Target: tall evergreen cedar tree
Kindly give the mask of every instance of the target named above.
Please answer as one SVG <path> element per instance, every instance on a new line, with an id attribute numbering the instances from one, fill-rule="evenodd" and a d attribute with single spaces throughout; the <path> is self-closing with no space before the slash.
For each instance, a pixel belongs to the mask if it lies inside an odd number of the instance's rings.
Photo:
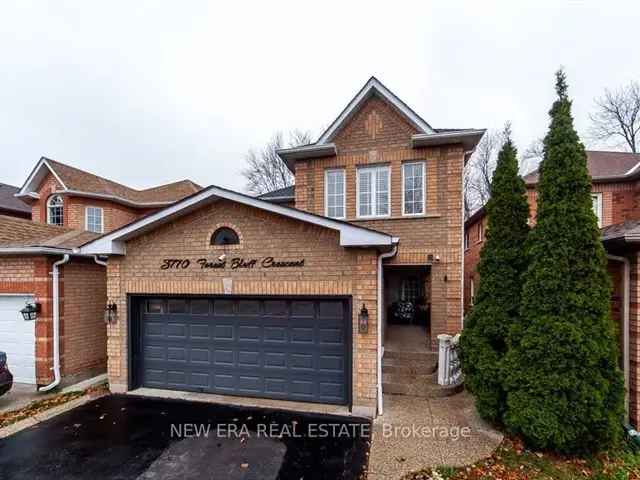
<path id="1" fill-rule="evenodd" d="M 557 97 L 550 112 L 550 128 L 544 140 L 544 156 L 540 168 L 536 226 L 529 235 L 527 246 L 529 265 L 524 275 L 520 318 L 512 330 L 505 368 L 508 391 L 506 425 L 521 435 L 531 447 L 570 452 L 601 450 L 611 445 L 620 435 L 623 415 L 624 381 L 617 362 L 618 348 L 614 339 L 614 326 L 609 314 L 610 283 L 607 271 L 607 261 L 592 205 L 585 151 L 574 128 L 565 74 L 560 70 L 556 76 Z"/>
<path id="2" fill-rule="evenodd" d="M 520 278 L 526 266 L 524 246 L 529 230 L 527 223 L 529 211 L 524 182 L 518 172 L 517 150 L 513 145 L 508 127 L 505 131 L 505 142 L 499 154 L 491 185 L 491 196 L 486 206 L 488 225 L 485 244 L 481 252 L 479 267 L 480 281 L 473 308 L 466 318 L 461 340 L 461 357 L 466 386 L 476 396 L 476 407 L 482 417 L 494 423 L 502 422 L 506 404 L 506 395 L 503 385 L 502 363 L 507 350 L 507 339 L 511 325 L 517 321 L 520 301 L 521 287 Z"/>

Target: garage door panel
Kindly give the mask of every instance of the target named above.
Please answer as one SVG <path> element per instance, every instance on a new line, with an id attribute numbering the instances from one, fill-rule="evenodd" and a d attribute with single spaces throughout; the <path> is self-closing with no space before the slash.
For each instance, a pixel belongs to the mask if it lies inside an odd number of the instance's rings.
<path id="1" fill-rule="evenodd" d="M 141 313 L 142 351 L 140 371 L 142 384 L 150 387 L 214 393 L 343 404 L 348 403 L 349 361 L 349 317 L 346 300 L 323 300 L 291 299 L 274 297 L 263 299 L 223 299 L 211 298 L 147 299 Z M 155 313 L 148 313 L 151 305 Z"/>

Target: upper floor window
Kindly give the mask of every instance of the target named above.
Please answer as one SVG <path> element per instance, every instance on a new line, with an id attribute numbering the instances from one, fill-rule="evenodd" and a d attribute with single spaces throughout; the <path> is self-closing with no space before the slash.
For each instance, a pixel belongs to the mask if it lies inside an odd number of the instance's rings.
<path id="1" fill-rule="evenodd" d="M 53 225 L 57 225 L 62 226 L 64 223 L 63 200 L 61 195 L 53 195 L 48 199 L 47 204 L 47 223 Z"/>
<path id="2" fill-rule="evenodd" d="M 99 233 L 103 233 L 103 209 L 99 207 L 88 206 L 85 210 L 85 229 L 91 232 Z"/>
<path id="3" fill-rule="evenodd" d="M 214 233 L 211 238 L 211 245 L 221 246 L 226 245 L 236 245 L 240 243 L 239 235 L 232 229 L 228 227 L 219 227 Z"/>
<path id="4" fill-rule="evenodd" d="M 469 233 L 468 231 L 464 233 L 464 248 L 465 250 L 469 248 Z"/>
<path id="5" fill-rule="evenodd" d="M 357 194 L 357 217 L 371 217 L 388 216 L 390 211 L 390 171 L 388 166 L 380 166 L 378 167 L 367 167 L 358 169 Z"/>
<path id="6" fill-rule="evenodd" d="M 411 162 L 402 165 L 403 187 L 403 215 L 419 215 L 424 213 L 425 183 L 424 166 L 424 162 Z"/>
<path id="7" fill-rule="evenodd" d="M 337 169 L 333 170 L 327 170 L 325 173 L 325 215 L 332 218 L 336 218 L 340 219 L 345 218 L 345 170 L 341 169 Z"/>
<path id="8" fill-rule="evenodd" d="M 484 239 L 484 225 L 481 220 L 478 224 L 477 239 L 478 242 L 482 242 Z"/>
<path id="9" fill-rule="evenodd" d="M 591 195 L 592 201 L 592 207 L 595 215 L 596 215 L 599 228 L 602 227 L 602 193 L 594 193 Z"/>

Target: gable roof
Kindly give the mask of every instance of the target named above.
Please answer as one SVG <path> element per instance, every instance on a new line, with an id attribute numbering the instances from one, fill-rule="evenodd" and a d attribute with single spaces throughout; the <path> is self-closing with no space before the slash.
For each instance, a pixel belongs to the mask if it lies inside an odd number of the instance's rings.
<path id="1" fill-rule="evenodd" d="M 33 253 L 72 253 L 74 249 L 87 242 L 98 237 L 96 233 L 39 223 L 24 219 L 4 215 L 0 215 L 0 254 Z"/>
<path id="2" fill-rule="evenodd" d="M 48 158 L 42 157 L 16 196 L 37 198 L 36 189 L 48 173 L 52 174 L 62 187 L 61 193 L 67 193 L 79 196 L 84 196 L 107 199 L 136 208 L 165 206 L 200 190 L 200 186 L 189 180 L 184 180 L 143 190 L 137 190 L 99 176 Z"/>
<path id="3" fill-rule="evenodd" d="M 315 145 L 323 145 L 331 142 L 342 128 L 371 96 L 376 95 L 385 100 L 390 104 L 412 124 L 421 133 L 435 133 L 435 130 L 406 104 L 374 76 L 372 76 L 327 129 L 321 135 Z"/>
<path id="4" fill-rule="evenodd" d="M 295 199 L 295 186 L 291 185 L 286 187 L 262 194 L 257 197 L 261 199 L 276 203 L 284 203 L 296 200 Z"/>
<path id="5" fill-rule="evenodd" d="M 412 125 L 416 128 L 417 132 L 410 138 L 413 148 L 462 143 L 466 152 L 472 151 L 485 133 L 485 129 L 435 129 L 376 78 L 372 76 L 325 131 L 320 136 L 318 140 L 314 143 L 297 147 L 281 149 L 276 151 L 291 171 L 295 171 L 295 161 L 304 159 L 317 158 L 337 155 L 337 149 L 333 141 L 336 136 L 341 130 L 353 117 L 364 103 L 373 96 L 377 96 L 389 104 Z M 465 156 L 465 161 L 469 158 L 469 152 Z"/>
<path id="6" fill-rule="evenodd" d="M 0 210 L 9 211 L 27 215 L 31 215 L 31 207 L 26 203 L 15 197 L 15 194 L 19 192 L 20 188 L 2 183 L 0 183 Z"/>
<path id="7" fill-rule="evenodd" d="M 640 176 L 640 154 L 627 152 L 607 151 L 599 151 L 587 150 L 587 167 L 593 182 L 619 181 L 630 180 Z M 537 184 L 539 180 L 539 170 L 537 169 L 522 177 L 528 186 L 533 186 Z"/>
<path id="8" fill-rule="evenodd" d="M 397 238 L 385 233 L 363 227 L 357 226 L 347 222 L 313 214 L 290 207 L 283 206 L 237 192 L 216 186 L 209 186 L 203 190 L 179 201 L 159 211 L 152 213 L 118 229 L 102 236 L 81 246 L 79 252 L 86 255 L 126 255 L 126 241 L 190 213 L 197 209 L 221 199 L 232 201 L 311 224 L 332 229 L 340 233 L 340 245 L 346 247 L 385 247 L 389 248 L 398 242 Z"/>

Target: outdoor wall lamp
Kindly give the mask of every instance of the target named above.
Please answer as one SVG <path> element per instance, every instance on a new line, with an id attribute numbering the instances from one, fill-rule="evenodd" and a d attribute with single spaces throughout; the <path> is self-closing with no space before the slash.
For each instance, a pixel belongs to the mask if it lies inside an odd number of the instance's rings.
<path id="1" fill-rule="evenodd" d="M 108 324 L 115 323 L 117 319 L 117 304 L 112 302 L 107 304 L 104 313 L 104 321 Z"/>
<path id="2" fill-rule="evenodd" d="M 33 321 L 37 319 L 37 316 L 40 311 L 40 303 L 27 303 L 25 307 L 20 311 L 25 321 Z"/>
<path id="3" fill-rule="evenodd" d="M 360 334 L 364 334 L 368 333 L 369 320 L 369 316 L 368 311 L 364 303 L 363 303 L 362 307 L 358 316 L 358 330 Z"/>

